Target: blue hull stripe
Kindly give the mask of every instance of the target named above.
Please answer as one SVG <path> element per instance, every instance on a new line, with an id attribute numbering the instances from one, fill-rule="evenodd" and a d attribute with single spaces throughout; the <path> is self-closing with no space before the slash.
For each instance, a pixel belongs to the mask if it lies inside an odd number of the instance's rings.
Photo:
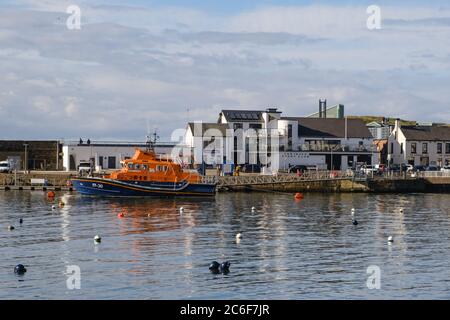
<path id="1" fill-rule="evenodd" d="M 160 196 L 211 196 L 215 194 L 216 184 L 189 184 L 183 188 L 183 184 L 165 183 L 158 183 L 158 187 L 151 183 L 142 183 L 132 184 L 125 182 L 105 179 L 87 178 L 81 178 L 79 179 L 72 179 L 73 186 L 79 193 L 87 195 L 106 196 L 114 197 L 118 196 L 123 197 L 137 197 Z"/>

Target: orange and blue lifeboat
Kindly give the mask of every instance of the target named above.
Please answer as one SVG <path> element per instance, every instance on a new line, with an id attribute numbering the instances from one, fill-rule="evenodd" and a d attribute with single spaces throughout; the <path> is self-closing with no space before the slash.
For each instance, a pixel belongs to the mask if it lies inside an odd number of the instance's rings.
<path id="1" fill-rule="evenodd" d="M 119 197 L 178 196 L 211 196 L 215 194 L 216 184 L 206 183 L 202 182 L 202 176 L 195 171 L 186 171 L 182 169 L 180 165 L 169 159 L 158 159 L 153 151 L 145 151 L 137 149 L 134 156 L 130 159 L 121 162 L 123 168 L 106 176 L 100 177 L 80 177 L 71 180 L 74 187 L 78 192 L 84 195 L 98 196 Z"/>

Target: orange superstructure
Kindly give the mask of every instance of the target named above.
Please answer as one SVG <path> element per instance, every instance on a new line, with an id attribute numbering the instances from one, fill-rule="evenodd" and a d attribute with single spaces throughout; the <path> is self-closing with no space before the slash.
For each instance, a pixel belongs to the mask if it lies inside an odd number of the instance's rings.
<path id="1" fill-rule="evenodd" d="M 157 157 L 154 151 L 144 151 L 140 149 L 136 149 L 134 156 L 130 159 L 121 161 L 122 167 L 121 169 L 103 178 L 123 181 L 156 182 L 162 182 L 177 183 L 182 182 L 197 183 L 201 183 L 201 177 L 196 171 L 183 171 L 180 165 L 167 158 L 165 159 Z"/>

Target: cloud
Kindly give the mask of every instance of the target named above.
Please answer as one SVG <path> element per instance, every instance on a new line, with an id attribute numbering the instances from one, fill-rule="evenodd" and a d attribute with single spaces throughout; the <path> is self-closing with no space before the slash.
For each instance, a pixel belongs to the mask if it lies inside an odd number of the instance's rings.
<path id="1" fill-rule="evenodd" d="M 183 128 L 188 120 L 216 121 L 221 108 L 263 108 L 276 105 L 289 116 L 307 115 L 317 110 L 318 99 L 327 98 L 330 104 L 345 103 L 347 114 L 375 114 L 438 122 L 448 121 L 447 103 L 449 99 L 450 69 L 450 31 L 446 23 L 450 15 L 448 11 L 432 7 L 382 7 L 383 30 L 369 31 L 366 27 L 367 14 L 363 6 L 279 6 L 261 7 L 236 14 L 220 15 L 199 10 L 171 7 L 139 8 L 131 5 L 107 6 L 85 1 L 80 2 L 84 23 L 80 31 L 68 31 L 65 25 L 64 3 L 59 1 L 29 1 L 0 10 L 0 124 L 11 138 L 78 138 L 81 133 L 92 138 L 144 139 L 149 121 L 151 127 L 158 127 L 162 136 L 167 138 L 174 129 Z"/>

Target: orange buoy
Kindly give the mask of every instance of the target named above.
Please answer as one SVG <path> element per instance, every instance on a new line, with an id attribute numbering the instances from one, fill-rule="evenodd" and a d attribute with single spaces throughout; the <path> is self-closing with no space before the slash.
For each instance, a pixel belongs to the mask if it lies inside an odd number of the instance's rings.
<path id="1" fill-rule="evenodd" d="M 300 193 L 296 193 L 295 195 L 295 199 L 303 199 L 303 195 Z"/>
<path id="2" fill-rule="evenodd" d="M 47 197 L 50 198 L 54 198 L 55 197 L 55 193 L 53 191 L 49 191 L 47 194 Z"/>
<path id="3" fill-rule="evenodd" d="M 120 218 L 120 219 L 125 217 L 125 214 L 121 212 L 121 213 L 118 214 L 118 218 Z"/>

